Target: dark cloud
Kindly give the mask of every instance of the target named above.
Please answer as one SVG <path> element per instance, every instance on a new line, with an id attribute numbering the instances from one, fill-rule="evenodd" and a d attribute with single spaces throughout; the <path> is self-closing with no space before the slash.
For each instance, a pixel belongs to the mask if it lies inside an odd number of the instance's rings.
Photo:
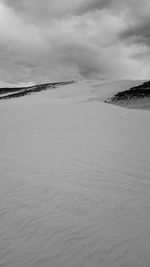
<path id="1" fill-rule="evenodd" d="M 43 81 L 74 78 L 80 77 L 93 78 L 146 78 L 149 72 L 149 68 L 148 64 L 145 60 L 145 55 L 149 52 L 150 36 L 150 18 L 149 20 L 150 5 L 149 0 L 80 0 L 73 1 L 67 0 L 0 0 L 0 80 L 13 81 Z"/>
<path id="2" fill-rule="evenodd" d="M 7 0 L 3 0 L 3 2 L 12 8 L 18 13 L 22 15 L 27 18 L 33 19 L 38 18 L 39 20 L 44 19 L 49 19 L 53 17 L 62 17 L 66 15 L 76 14 L 79 15 L 86 14 L 84 13 L 90 12 L 108 7 L 110 3 L 114 1 L 115 0 L 77 0 L 73 2 L 74 1 L 66 0 L 59 1 L 57 0 Z"/>
<path id="3" fill-rule="evenodd" d="M 88 2 L 86 6 L 86 4 L 80 7 L 78 11 L 79 14 L 83 14 L 89 12 L 91 12 L 95 10 L 99 10 L 103 9 L 108 8 L 108 6 L 114 1 L 112 0 L 96 0 L 94 1 L 89 1 L 89 4 Z"/>
<path id="4" fill-rule="evenodd" d="M 149 46 L 150 44 L 150 20 L 145 19 L 147 20 L 143 21 L 142 20 L 139 22 L 134 24 L 128 25 L 127 29 L 124 30 L 120 35 L 121 39 L 123 39 L 132 43 L 144 45 Z"/>

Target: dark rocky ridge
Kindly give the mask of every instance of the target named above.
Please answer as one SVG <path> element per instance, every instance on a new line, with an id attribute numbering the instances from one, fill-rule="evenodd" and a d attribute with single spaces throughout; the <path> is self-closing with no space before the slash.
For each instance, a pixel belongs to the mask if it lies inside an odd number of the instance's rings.
<path id="1" fill-rule="evenodd" d="M 119 92 L 112 97 L 106 100 L 105 99 L 105 103 L 109 103 L 123 105 L 128 105 L 133 104 L 133 103 L 138 101 L 139 100 L 149 99 L 150 101 L 150 81 L 147 81 L 140 85 L 121 92 Z"/>
<path id="2" fill-rule="evenodd" d="M 67 81 L 65 82 L 60 82 L 50 83 L 40 84 L 32 86 L 26 87 L 8 88 L 0 88 L 0 100 L 8 99 L 13 98 L 20 97 L 31 94 L 32 93 L 39 92 L 44 90 L 57 88 L 59 86 L 68 85 L 74 83 L 74 81 Z"/>

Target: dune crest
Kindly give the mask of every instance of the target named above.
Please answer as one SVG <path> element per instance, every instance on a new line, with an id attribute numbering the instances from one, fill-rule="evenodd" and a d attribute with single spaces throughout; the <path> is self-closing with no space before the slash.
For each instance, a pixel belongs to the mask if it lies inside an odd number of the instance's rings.
<path id="1" fill-rule="evenodd" d="M 122 91 L 116 94 L 112 97 L 106 100 L 105 99 L 105 103 L 108 103 L 117 105 L 128 108 L 137 109 L 150 109 L 150 81 L 146 81 L 148 82 L 145 82 L 140 85 L 136 86 L 124 91 Z"/>

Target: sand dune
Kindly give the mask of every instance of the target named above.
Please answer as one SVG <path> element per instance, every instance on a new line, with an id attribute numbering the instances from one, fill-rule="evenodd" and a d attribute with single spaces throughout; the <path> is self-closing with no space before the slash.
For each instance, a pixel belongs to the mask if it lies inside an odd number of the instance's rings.
<path id="1" fill-rule="evenodd" d="M 77 83 L 17 99 L 6 100 L 0 101 L 0 174 L 0 267 L 126 267 L 150 267 L 149 249 L 150 245 L 150 166 L 149 162 L 150 154 L 149 142 L 150 130 L 150 112 L 146 110 L 125 109 L 118 106 L 105 104 L 104 100 L 119 92 L 140 84 L 140 81 L 116 81 L 112 82 L 102 81 L 82 81 Z"/>
<path id="2" fill-rule="evenodd" d="M 105 99 L 105 103 L 113 104 L 132 109 L 150 109 L 150 83 L 149 81 L 145 81 L 145 82 L 125 90 L 119 92 L 106 100 Z"/>
<path id="3" fill-rule="evenodd" d="M 71 84 L 75 82 L 73 81 L 66 81 L 68 82 L 63 82 L 47 83 L 34 85 L 21 87 L 6 87 L 0 88 L 0 100 L 9 99 L 14 98 L 21 97 L 35 93 L 36 93 L 40 92 L 44 90 L 48 90 L 56 88 L 56 87 Z"/>

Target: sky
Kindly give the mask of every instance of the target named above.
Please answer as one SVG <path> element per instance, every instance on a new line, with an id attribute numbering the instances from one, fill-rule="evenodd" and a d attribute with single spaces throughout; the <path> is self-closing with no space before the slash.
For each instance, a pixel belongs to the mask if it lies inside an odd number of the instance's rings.
<path id="1" fill-rule="evenodd" d="M 46 82 L 63 80 L 82 79 L 149 79 L 150 72 L 150 68 L 149 64 L 150 60 L 150 0 L 77 0 L 73 1 L 69 0 L 0 0 L 0 82 L 12 84 L 39 82 Z"/>

